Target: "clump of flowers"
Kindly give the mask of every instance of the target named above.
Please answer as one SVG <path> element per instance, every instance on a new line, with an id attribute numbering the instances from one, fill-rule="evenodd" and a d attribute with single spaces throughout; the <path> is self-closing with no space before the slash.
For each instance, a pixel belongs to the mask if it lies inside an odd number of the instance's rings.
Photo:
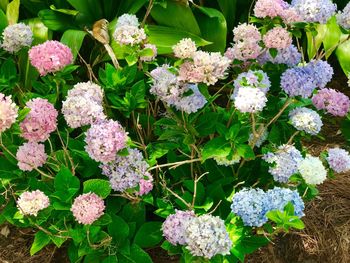
<path id="1" fill-rule="evenodd" d="M 35 46 L 30 49 L 28 55 L 29 53 L 29 58 L 31 63 L 39 72 L 41 76 L 45 76 L 49 73 L 53 73 L 59 71 L 65 67 L 73 62 L 73 55 L 69 47 L 57 41 L 51 40 Z"/>
<path id="2" fill-rule="evenodd" d="M 323 24 L 327 22 L 329 18 L 335 14 L 337 7 L 331 0 L 292 0 L 292 1 L 291 5 L 295 8 L 297 12 L 303 20 L 303 21 L 308 22 L 317 22 Z"/>
<path id="3" fill-rule="evenodd" d="M 330 64 L 326 61 L 320 60 L 313 60 L 308 63 L 306 67 L 315 80 L 316 82 L 316 86 L 321 89 L 325 88 L 328 82 L 330 82 L 334 73 L 334 71 Z"/>
<path id="4" fill-rule="evenodd" d="M 277 49 L 277 53 L 276 57 L 272 57 L 270 53 L 268 51 L 264 52 L 261 56 L 257 57 L 260 64 L 265 64 L 266 62 L 270 62 L 274 64 L 285 64 L 290 67 L 292 67 L 296 65 L 301 62 L 301 58 L 302 58 L 301 54 L 298 50 L 294 45 L 290 45 L 289 47 L 282 49 Z"/>
<path id="5" fill-rule="evenodd" d="M 269 134 L 267 130 L 265 130 L 261 136 L 257 139 L 254 146 L 260 148 L 263 143 L 267 140 Z M 249 136 L 249 141 L 248 139 L 249 144 L 251 144 L 255 138 L 254 139 L 254 135 L 252 132 Z"/>
<path id="6" fill-rule="evenodd" d="M 172 47 L 174 54 L 175 57 L 183 59 L 190 58 L 192 58 L 195 52 L 197 51 L 196 44 L 194 41 L 189 38 L 185 38 L 179 41 L 176 45 Z"/>
<path id="7" fill-rule="evenodd" d="M 104 94 L 102 88 L 98 85 L 90 81 L 86 82 L 80 82 L 74 85 L 73 89 L 69 90 L 68 93 L 68 97 L 86 97 L 95 102 L 101 104 L 103 100 Z"/>
<path id="8" fill-rule="evenodd" d="M 151 44 L 145 44 L 143 50 L 140 51 L 142 52 L 144 50 L 148 49 L 152 51 L 152 55 L 144 55 L 140 56 L 140 60 L 145 62 L 149 62 L 154 60 L 156 58 L 158 51 L 157 52 L 157 47 L 155 45 Z"/>
<path id="9" fill-rule="evenodd" d="M 47 159 L 47 155 L 45 152 L 45 148 L 43 144 L 40 144 L 36 142 L 27 142 L 29 143 L 25 143 L 21 146 L 19 148 L 16 154 L 16 158 L 18 161 L 18 167 L 23 171 L 31 171 L 35 169 L 44 165 Z"/>
<path id="10" fill-rule="evenodd" d="M 139 26 L 139 22 L 137 16 L 133 14 L 123 14 L 118 18 L 116 26 L 117 28 L 123 26 L 133 26 L 137 27 Z"/>
<path id="11" fill-rule="evenodd" d="M 90 192 L 91 193 L 82 194 L 75 198 L 71 208 L 73 215 L 78 223 L 86 225 L 90 225 L 91 224 L 101 217 L 104 213 L 105 206 L 104 203 L 103 199 L 94 193 Z"/>
<path id="12" fill-rule="evenodd" d="M 204 107 L 207 102 L 206 98 L 205 98 L 199 90 L 197 85 L 195 84 L 185 84 L 184 93 L 178 100 L 174 102 L 174 104 L 175 108 L 181 111 L 183 111 L 189 114 L 197 112 L 200 109 Z M 187 96 L 186 95 L 187 91 L 193 93 Z"/>
<path id="13" fill-rule="evenodd" d="M 323 124 L 320 115 L 316 112 L 310 109 L 303 107 L 293 109 L 289 114 L 289 117 L 292 125 L 299 131 L 303 131 L 312 135 L 315 135 L 319 133 Z"/>
<path id="14" fill-rule="evenodd" d="M 310 155 L 307 155 L 305 159 L 302 160 L 299 164 L 298 168 L 299 172 L 307 184 L 315 185 L 323 183 L 326 180 L 327 176 L 327 172 L 322 162 L 318 157 L 314 157 Z"/>
<path id="15" fill-rule="evenodd" d="M 323 109 L 324 110 L 328 113 L 335 116 L 342 116 L 340 117 L 347 116 L 345 115 L 349 112 L 350 106 L 350 101 L 349 97 L 342 93 L 333 89 L 322 89 L 316 94 L 312 97 L 312 101 L 314 106 L 319 110 Z"/>
<path id="16" fill-rule="evenodd" d="M 270 152 L 264 155 L 263 160 L 273 165 L 269 169 L 269 173 L 273 175 L 274 180 L 282 183 L 286 183 L 292 175 L 298 172 L 298 165 L 303 159 L 300 151 L 291 145 L 282 145 L 278 147 L 277 152 L 272 153 Z"/>
<path id="17" fill-rule="evenodd" d="M 142 43 L 147 37 L 145 32 L 143 28 L 139 28 L 139 23 L 137 18 L 135 15 L 125 14 L 118 18 L 118 20 L 115 31 L 114 30 L 113 36 L 116 42 L 121 45 L 129 45 L 133 46 Z"/>
<path id="18" fill-rule="evenodd" d="M 337 23 L 345 29 L 350 29 L 350 3 L 348 3 L 345 7 L 342 12 L 338 12 L 337 17 L 336 15 Z"/>
<path id="19" fill-rule="evenodd" d="M 239 88 L 236 97 L 234 93 L 231 97 L 232 100 L 234 100 L 234 105 L 240 112 L 245 113 L 255 113 L 261 111 L 262 111 L 266 104 L 267 100 L 265 93 L 259 89 L 249 87 Z"/>
<path id="20" fill-rule="evenodd" d="M 5 96 L 4 94 L 0 93 L 0 134 L 11 127 L 16 121 L 16 119 L 18 116 L 18 108 L 15 103 L 14 104 L 10 96 Z"/>
<path id="21" fill-rule="evenodd" d="M 255 5 L 254 10 L 254 14 L 256 17 L 263 18 L 268 17 L 273 18 L 277 16 L 281 16 L 285 10 L 288 5 L 288 3 L 282 0 L 258 0 Z"/>
<path id="22" fill-rule="evenodd" d="M 128 155 L 122 156 L 117 155 L 113 160 L 108 163 L 106 163 L 99 166 L 102 168 L 102 174 L 106 175 L 109 179 L 111 186 L 113 190 L 122 192 L 128 189 L 134 188 L 139 185 L 141 180 L 146 178 L 148 179 L 152 178 L 151 174 L 147 171 L 149 167 L 147 163 L 144 159 L 142 154 L 139 150 L 135 149 L 128 149 Z"/>
<path id="23" fill-rule="evenodd" d="M 292 38 L 290 34 L 285 28 L 279 27 L 275 27 L 267 32 L 263 37 L 263 41 L 266 47 L 269 48 L 284 49 L 289 47 L 292 43 Z"/>
<path id="24" fill-rule="evenodd" d="M 121 125 L 117 121 L 109 120 L 103 120 L 93 124 L 87 131 L 85 140 L 86 144 L 85 149 L 88 153 L 90 157 L 96 161 L 104 163 L 111 162 L 115 160 L 117 152 L 125 148 L 126 146 L 127 134 Z"/>
<path id="25" fill-rule="evenodd" d="M 46 208 L 50 205 L 50 201 L 48 197 L 43 192 L 39 190 L 34 190 L 36 191 L 29 191 L 23 192 L 20 196 L 17 201 L 17 207 L 19 208 L 19 212 L 23 215 L 31 215 L 36 217 L 40 211 Z"/>
<path id="26" fill-rule="evenodd" d="M 139 196 L 145 195 L 152 191 L 153 187 L 153 177 L 151 176 L 146 179 L 141 179 L 139 183 L 139 192 L 138 190 L 137 195 L 141 195 Z"/>
<path id="27" fill-rule="evenodd" d="M 30 111 L 24 120 L 20 125 L 21 130 L 22 134 L 21 134 L 23 138 L 27 139 L 29 141 L 38 142 L 42 142 L 47 140 L 52 132 L 56 130 L 57 126 L 57 120 L 58 112 L 50 102 L 49 104 L 48 99 L 36 98 L 27 102 L 26 105 L 30 110 Z"/>
<path id="28" fill-rule="evenodd" d="M 335 172 L 340 173 L 346 172 L 350 170 L 350 157 L 349 152 L 343 149 L 336 147 L 338 148 L 333 148 L 328 150 L 328 155 L 326 158 L 330 168 L 335 171 Z"/>
<path id="29" fill-rule="evenodd" d="M 264 71 L 260 70 L 249 70 L 248 72 L 244 72 L 238 75 L 235 81 L 234 82 L 235 89 L 235 93 L 237 93 L 240 87 L 247 87 L 256 88 L 260 90 L 266 94 L 271 86 L 271 83 L 268 76 Z"/>
<path id="30" fill-rule="evenodd" d="M 25 47 L 30 47 L 32 43 L 33 39 L 33 33 L 28 25 L 26 25 L 23 23 L 18 23 L 16 24 L 10 25 L 5 28 L 2 34 L 3 43 L 2 41 L 1 46 L 1 47 L 8 52 L 13 53 L 15 53 Z"/>
<path id="31" fill-rule="evenodd" d="M 191 219 L 195 217 L 195 215 L 193 211 L 186 211 L 176 210 L 174 214 L 169 215 L 164 222 L 162 226 L 163 235 L 166 239 L 168 241 L 172 244 L 175 245 L 184 245 L 186 244 L 185 233 L 186 228 Z"/>
<path id="32" fill-rule="evenodd" d="M 229 237 L 223 220 L 218 217 L 206 214 L 201 216 L 192 218 L 187 225 L 185 233 L 186 247 L 192 255 L 197 256 L 202 256 L 209 259 L 219 254 L 224 255 L 228 255 L 232 246 L 232 242 Z"/>

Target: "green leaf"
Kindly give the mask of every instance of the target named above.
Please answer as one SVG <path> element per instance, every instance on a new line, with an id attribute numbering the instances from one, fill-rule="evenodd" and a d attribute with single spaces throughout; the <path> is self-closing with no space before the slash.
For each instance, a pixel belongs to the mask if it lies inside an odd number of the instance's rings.
<path id="1" fill-rule="evenodd" d="M 205 144 L 202 150 L 202 158 L 203 162 L 208 159 L 210 158 L 217 157 L 227 157 L 229 154 L 232 148 L 230 142 L 226 141 L 224 138 L 220 137 L 216 137 Z"/>
<path id="2" fill-rule="evenodd" d="M 1 32 L 7 27 L 8 23 L 6 15 L 3 11 L 4 10 L 0 10 L 0 32 Z"/>
<path id="3" fill-rule="evenodd" d="M 269 52 L 273 59 L 274 58 L 278 55 L 278 50 L 275 48 L 271 48 L 270 47 Z"/>
<path id="4" fill-rule="evenodd" d="M 307 50 L 310 61 L 315 56 L 321 45 L 327 30 L 326 25 L 322 24 L 318 24 L 316 29 L 312 29 L 308 31 L 306 31 L 307 41 Z"/>
<path id="5" fill-rule="evenodd" d="M 138 245 L 143 248 L 147 248 L 155 246 L 161 242 L 162 238 L 162 233 L 161 229 L 162 223 L 160 222 L 145 222 L 140 228 L 137 232 L 134 239 L 134 243 Z"/>
<path id="6" fill-rule="evenodd" d="M 294 207 L 292 203 L 291 202 L 287 202 L 289 203 L 284 207 L 284 211 L 288 214 L 286 215 L 293 216 L 294 216 Z"/>
<path id="7" fill-rule="evenodd" d="M 236 14 L 237 0 L 217 0 L 218 3 L 221 11 L 225 17 L 225 18 L 227 22 L 227 27 L 228 31 L 231 31 L 233 29 L 235 22 Z"/>
<path id="8" fill-rule="evenodd" d="M 337 25 L 336 17 L 334 16 L 327 22 L 326 27 L 327 28 L 323 41 L 324 48 L 326 52 L 326 58 L 328 58 L 337 47 L 340 41 L 342 34 L 341 30 L 338 24 Z"/>
<path id="9" fill-rule="evenodd" d="M 80 183 L 79 179 L 72 174 L 70 170 L 66 167 L 62 166 L 59 172 L 56 176 L 54 182 L 54 186 L 57 191 L 67 191 L 67 189 L 71 189 L 70 188 L 78 190 L 80 187 Z"/>
<path id="10" fill-rule="evenodd" d="M 111 192 L 111 186 L 108 180 L 98 179 L 92 179 L 85 181 L 83 184 L 83 192 L 85 193 L 92 192 L 98 195 L 102 198 L 105 199 Z"/>
<path id="11" fill-rule="evenodd" d="M 346 41 L 340 45 L 338 47 L 336 51 L 336 55 L 343 70 L 346 75 L 349 76 L 350 74 L 350 40 L 348 40 Z"/>
<path id="12" fill-rule="evenodd" d="M 45 26 L 51 30 L 58 31 L 64 31 L 70 29 L 75 28 L 74 18 L 70 15 L 68 15 L 61 13 L 48 9 L 42 9 L 38 14 L 39 17 L 42 22 Z"/>
<path id="13" fill-rule="evenodd" d="M 66 45 L 70 48 L 73 54 L 74 60 L 75 60 L 79 51 L 81 47 L 85 37 L 87 33 L 85 31 L 79 30 L 69 29 L 64 32 L 61 38 L 61 42 Z"/>
<path id="14" fill-rule="evenodd" d="M 47 245 L 50 243 L 50 236 L 41 231 L 40 231 L 35 234 L 34 240 L 30 249 L 30 254 L 31 256 L 38 252 L 42 249 Z"/>
<path id="15" fill-rule="evenodd" d="M 124 219 L 118 216 L 114 215 L 112 217 L 112 223 L 108 225 L 108 232 L 112 237 L 115 243 L 116 242 L 118 244 L 122 244 L 123 241 L 128 238 L 129 234 L 129 226 L 125 221 Z"/>
<path id="16" fill-rule="evenodd" d="M 19 12 L 20 0 L 14 0 L 8 4 L 7 7 L 6 14 L 9 26 L 17 23 L 19 15 Z"/>
<path id="17" fill-rule="evenodd" d="M 148 263 L 152 263 L 153 262 L 151 258 L 148 253 L 146 253 L 141 247 L 136 244 L 132 244 L 130 248 L 130 257 L 136 262 Z"/>
<path id="18" fill-rule="evenodd" d="M 296 217 L 296 218 L 291 219 L 287 224 L 287 225 L 296 229 L 299 229 L 300 230 L 305 228 L 305 226 L 303 222 L 303 221 Z"/>
<path id="19" fill-rule="evenodd" d="M 89 0 L 85 1 L 77 0 L 67 0 L 75 9 L 79 11 L 79 16 L 84 17 L 80 20 L 87 22 L 93 22 L 103 18 L 103 14 L 101 5 L 101 1 Z"/>
<path id="20" fill-rule="evenodd" d="M 0 0 L 0 5 L 1 11 L 5 12 L 8 4 L 9 2 L 9 0 Z"/>
<path id="21" fill-rule="evenodd" d="M 283 221 L 280 216 L 279 214 L 281 213 L 281 212 L 277 210 L 272 210 L 274 211 L 270 211 L 266 214 L 267 218 L 276 223 L 279 224 L 283 223 Z"/>
<path id="22" fill-rule="evenodd" d="M 54 11 L 68 15 L 75 16 L 79 13 L 77 10 L 65 9 L 57 9 L 54 5 L 50 5 L 50 9 Z"/>
<path id="23" fill-rule="evenodd" d="M 249 145 L 245 144 L 239 144 L 241 145 L 237 145 L 236 148 L 237 151 L 240 156 L 247 159 L 254 159 L 255 157 L 254 151 L 253 150 Z"/>
<path id="24" fill-rule="evenodd" d="M 172 53 L 172 46 L 176 45 L 181 39 L 186 38 L 191 38 L 195 42 L 197 46 L 205 46 L 211 44 L 211 42 L 209 42 L 196 35 L 190 33 L 186 31 L 170 27 L 159 26 L 155 25 L 148 25 L 148 39 L 151 44 L 155 44 L 157 46 L 158 54 L 165 54 Z"/>

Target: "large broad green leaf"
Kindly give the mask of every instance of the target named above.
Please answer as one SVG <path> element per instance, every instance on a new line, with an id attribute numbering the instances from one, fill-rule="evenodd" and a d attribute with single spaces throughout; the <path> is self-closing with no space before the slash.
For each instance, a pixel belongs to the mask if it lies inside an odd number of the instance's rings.
<path id="1" fill-rule="evenodd" d="M 61 38 L 61 41 L 62 43 L 67 45 L 71 50 L 73 54 L 74 60 L 75 60 L 80 49 L 82 45 L 84 39 L 87 33 L 87 32 L 80 30 L 68 29 L 70 30 L 65 31 Z"/>
<path id="2" fill-rule="evenodd" d="M 0 0 L 0 7 L 3 12 L 6 12 L 7 6 L 9 2 L 9 0 Z"/>
<path id="3" fill-rule="evenodd" d="M 147 248 L 155 246 L 161 242 L 162 238 L 162 234 L 161 229 L 162 223 L 160 222 L 145 222 L 140 228 L 137 232 L 135 236 L 134 243 L 138 245 L 143 248 Z"/>
<path id="4" fill-rule="evenodd" d="M 226 19 L 228 32 L 229 31 L 231 31 L 234 27 L 236 15 L 236 12 L 237 0 L 217 0 L 218 3 L 221 10 Z"/>
<path id="5" fill-rule="evenodd" d="M 149 42 L 156 45 L 158 50 L 158 54 L 167 54 L 172 52 L 172 46 L 178 43 L 181 39 L 186 38 L 190 38 L 195 41 L 197 46 L 205 46 L 211 44 L 211 43 L 198 36 L 182 30 L 174 28 L 168 27 L 158 26 L 152 25 L 148 27 Z"/>
<path id="6" fill-rule="evenodd" d="M 85 181 L 83 184 L 83 192 L 85 193 L 92 192 L 98 195 L 102 198 L 105 199 L 111 192 L 111 186 L 108 180 L 98 179 L 92 179 Z"/>
<path id="7" fill-rule="evenodd" d="M 0 32 L 1 32 L 7 27 L 8 23 L 6 15 L 1 9 L 0 12 Z"/>
<path id="8" fill-rule="evenodd" d="M 125 13 L 134 14 L 140 10 L 144 4 L 148 2 L 148 0 L 122 0 L 118 10 L 117 15 L 119 16 Z M 112 0 L 114 1 L 116 0 Z"/>
<path id="9" fill-rule="evenodd" d="M 336 51 L 336 55 L 343 70 L 346 75 L 349 76 L 350 74 L 350 40 L 348 40 L 346 41 L 340 45 L 339 46 Z"/>
<path id="10" fill-rule="evenodd" d="M 73 16 L 65 14 L 48 9 L 44 9 L 39 12 L 38 15 L 43 23 L 45 24 L 45 26 L 51 30 L 58 31 L 63 31 L 68 29 L 75 28 L 74 21 L 75 21 Z"/>
<path id="11" fill-rule="evenodd" d="M 191 8 L 187 5 L 180 2 L 175 2 L 171 0 L 168 0 L 166 6 L 158 4 L 153 6 L 151 13 L 152 18 L 156 21 L 159 25 L 172 27 L 180 29 L 200 36 L 200 32 L 201 32 L 195 17 L 192 12 Z"/>
<path id="12" fill-rule="evenodd" d="M 342 35 L 343 35 L 339 26 L 337 23 L 335 15 L 327 22 L 326 27 L 327 29 L 323 40 L 323 44 L 326 52 L 326 58 L 328 58 L 337 47 L 341 39 Z"/>
<path id="13" fill-rule="evenodd" d="M 306 32 L 307 40 L 307 50 L 310 61 L 315 56 L 321 45 L 325 36 L 327 30 L 327 26 L 323 24 L 318 24 L 320 25 L 317 25 L 316 31 L 308 31 Z"/>
<path id="14" fill-rule="evenodd" d="M 77 10 L 78 10 L 82 20 L 93 22 L 103 18 L 103 13 L 100 1 L 92 0 L 84 0 L 86 1 L 78 0 L 66 0 Z"/>
<path id="15" fill-rule="evenodd" d="M 216 137 L 205 144 L 202 150 L 202 160 L 204 161 L 210 158 L 217 157 L 227 157 L 230 153 L 232 148 L 230 142 L 229 142 L 222 137 Z"/>
<path id="16" fill-rule="evenodd" d="M 224 52 L 226 45 L 226 41 L 227 27 L 226 20 L 223 14 L 219 11 L 215 9 L 211 8 L 203 7 L 199 7 L 195 13 L 200 26 L 201 32 L 201 36 L 207 40 L 212 42 L 212 44 L 205 47 L 204 49 L 210 51 L 215 51 Z"/>
<path id="17" fill-rule="evenodd" d="M 6 14 L 8 22 L 10 25 L 15 24 L 17 23 L 19 15 L 19 12 L 20 0 L 14 0 L 8 4 L 7 7 Z"/>
<path id="18" fill-rule="evenodd" d="M 33 255 L 38 252 L 42 249 L 47 245 L 50 243 L 50 236 L 41 231 L 40 231 L 35 234 L 35 235 L 33 243 L 30 249 L 30 255 Z"/>

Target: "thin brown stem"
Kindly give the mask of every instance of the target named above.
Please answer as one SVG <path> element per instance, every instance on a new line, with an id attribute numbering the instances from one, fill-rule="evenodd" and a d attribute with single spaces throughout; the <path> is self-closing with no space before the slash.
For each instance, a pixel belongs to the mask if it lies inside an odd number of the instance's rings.
<path id="1" fill-rule="evenodd" d="M 195 162 L 199 162 L 203 160 L 201 158 L 197 158 L 195 159 L 194 159 L 182 161 L 172 163 L 162 164 L 161 165 L 157 165 L 148 169 L 148 171 L 149 171 L 160 168 L 169 167 L 171 167 L 168 169 L 174 169 L 184 164 L 192 163 Z"/>

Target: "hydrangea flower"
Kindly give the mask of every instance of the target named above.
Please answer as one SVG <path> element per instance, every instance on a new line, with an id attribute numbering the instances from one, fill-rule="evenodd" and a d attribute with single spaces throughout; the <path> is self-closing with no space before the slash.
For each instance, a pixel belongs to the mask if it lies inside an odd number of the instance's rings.
<path id="1" fill-rule="evenodd" d="M 269 48 L 284 49 L 289 47 L 292 43 L 292 38 L 290 34 L 285 28 L 279 27 L 275 27 L 267 32 L 263 37 L 263 41 L 266 47 Z"/>
<path id="2" fill-rule="evenodd" d="M 338 12 L 337 17 L 336 15 L 337 23 L 345 29 L 350 29 L 350 1 L 345 7 L 342 12 Z"/>
<path id="3" fill-rule="evenodd" d="M 315 135 L 319 133 L 323 124 L 320 115 L 316 112 L 310 109 L 303 107 L 293 109 L 289 114 L 289 117 L 292 125 L 299 131 L 303 131 L 312 135 Z"/>
<path id="4" fill-rule="evenodd" d="M 40 211 L 46 208 L 50 205 L 50 201 L 48 197 L 41 191 L 40 190 L 37 190 L 33 191 L 29 191 L 23 192 L 20 196 L 17 201 L 17 207 L 19 208 L 19 212 L 23 215 L 31 215 L 36 217 Z"/>
<path id="5" fill-rule="evenodd" d="M 193 83 L 200 83 L 202 82 L 211 85 L 215 84 L 218 80 L 224 78 L 226 75 L 226 71 L 232 62 L 224 56 L 223 56 L 218 52 L 214 52 L 210 53 L 202 51 L 196 51 L 193 55 L 193 62 L 185 62 L 180 66 L 178 79 L 181 81 L 185 81 Z"/>
<path id="6" fill-rule="evenodd" d="M 277 16 L 281 16 L 285 10 L 289 5 L 288 3 L 282 0 L 258 0 L 255 5 L 254 10 L 254 16 L 261 18 L 263 18 L 268 17 L 273 18 Z"/>
<path id="7" fill-rule="evenodd" d="M 126 14 L 128 13 L 124 14 L 119 17 L 118 18 L 116 26 L 116 28 L 124 26 L 133 26 L 137 27 L 139 26 L 139 22 L 137 16 L 133 14 Z"/>
<path id="8" fill-rule="evenodd" d="M 139 191 L 136 193 L 141 196 L 144 195 L 148 194 L 153 188 L 153 179 L 150 175 L 147 180 L 145 179 L 141 179 L 139 183 Z"/>
<path id="9" fill-rule="evenodd" d="M 299 172 L 307 184 L 315 185 L 323 183 L 325 181 L 327 177 L 327 173 L 326 169 L 323 165 L 322 161 L 317 157 L 314 157 L 310 155 L 307 155 L 299 164 L 298 168 Z"/>
<path id="10" fill-rule="evenodd" d="M 233 41 L 236 42 L 237 42 L 249 40 L 256 42 L 259 42 L 261 39 L 261 35 L 258 29 L 255 25 L 244 23 L 239 25 L 233 29 L 233 36 L 234 34 Z"/>
<path id="11" fill-rule="evenodd" d="M 234 94 L 236 95 L 238 91 L 241 87 L 245 87 L 256 88 L 260 90 L 266 94 L 271 86 L 271 83 L 268 76 L 264 71 L 260 70 L 249 70 L 248 72 L 244 72 L 238 75 L 235 81 L 234 82 L 235 92 Z"/>
<path id="12" fill-rule="evenodd" d="M 172 47 L 174 54 L 175 57 L 183 59 L 190 58 L 192 58 L 195 52 L 197 51 L 196 44 L 192 39 L 188 38 L 183 38 L 185 39 L 180 40 L 176 45 Z"/>
<path id="13" fill-rule="evenodd" d="M 151 56 L 149 55 L 144 55 L 140 57 L 140 60 L 143 61 L 148 62 L 152 61 L 156 58 L 157 54 L 157 47 L 155 45 L 151 44 L 145 44 L 144 46 L 144 50 L 147 49 L 148 49 L 152 50 L 152 54 Z"/>
<path id="14" fill-rule="evenodd" d="M 277 49 L 277 56 L 273 58 L 269 52 L 267 51 L 258 57 L 258 60 L 260 64 L 265 64 L 266 62 L 270 62 L 274 64 L 285 64 L 290 67 L 294 66 L 301 62 L 301 58 L 302 58 L 301 54 L 298 50 L 294 45 L 291 45 L 287 48 L 281 49 Z"/>
<path id="15" fill-rule="evenodd" d="M 53 73 L 59 71 L 69 64 L 73 63 L 73 55 L 69 47 L 57 41 L 50 40 L 35 46 L 30 49 L 28 54 L 31 63 L 39 72 L 41 76 L 45 76 L 49 73 Z"/>
<path id="16" fill-rule="evenodd" d="M 219 254 L 224 255 L 230 254 L 230 250 L 232 246 L 232 242 L 230 239 L 223 220 L 218 217 L 206 214 L 201 216 L 192 218 L 187 225 L 185 232 L 185 241 L 187 245 L 186 247 L 192 255 L 197 256 L 201 256 L 209 259 Z"/>
<path id="17" fill-rule="evenodd" d="M 67 96 L 70 97 L 85 97 L 100 104 L 102 104 L 104 93 L 101 87 L 98 85 L 92 82 L 88 81 L 89 82 L 80 82 L 74 85 L 73 89 L 69 90 Z"/>
<path id="18" fill-rule="evenodd" d="M 86 144 L 85 149 L 88 153 L 90 157 L 96 161 L 104 163 L 114 161 L 116 157 L 117 152 L 125 148 L 127 139 L 127 134 L 121 125 L 117 121 L 109 120 L 105 120 L 94 123 L 87 131 L 85 140 Z"/>
<path id="19" fill-rule="evenodd" d="M 294 7 L 290 6 L 288 8 L 284 10 L 282 14 L 280 14 L 281 18 L 282 18 L 284 23 L 289 24 L 291 24 L 297 22 L 302 22 L 302 18 L 301 17 L 298 13 L 298 12 Z"/>
<path id="20" fill-rule="evenodd" d="M 91 224 L 101 217 L 104 213 L 105 206 L 104 203 L 103 199 L 98 196 L 94 193 L 90 192 L 91 193 L 82 194 L 75 198 L 71 208 L 71 213 L 72 211 L 73 215 L 78 223 L 86 225 L 90 225 Z"/>
<path id="21" fill-rule="evenodd" d="M 254 146 L 260 148 L 263 143 L 267 140 L 268 136 L 268 134 L 269 134 L 267 130 L 265 130 L 265 132 L 259 137 L 257 141 L 256 141 Z M 254 135 L 252 132 L 249 136 L 249 141 L 248 139 L 249 144 L 253 141 L 254 137 Z"/>
<path id="22" fill-rule="evenodd" d="M 266 193 L 269 206 L 269 210 L 278 210 L 283 211 L 285 206 L 290 202 L 293 204 L 294 208 L 294 215 L 300 217 L 301 217 L 305 215 L 303 211 L 305 207 L 304 203 L 297 190 L 291 190 L 287 188 L 285 188 L 275 187 L 275 188 L 268 190 Z"/>
<path id="23" fill-rule="evenodd" d="M 4 94 L 0 93 L 0 134 L 11 127 L 16 121 L 16 119 L 18 116 L 18 108 L 14 102 L 12 101 L 11 96 L 5 96 Z"/>
<path id="24" fill-rule="evenodd" d="M 16 24 L 10 25 L 5 28 L 2 34 L 3 43 L 2 41 L 1 46 L 1 47 L 8 52 L 12 53 L 16 53 L 24 47 L 30 47 L 32 43 L 33 39 L 33 33 L 28 25 L 26 25 L 23 23 L 18 23 Z"/>
<path id="25" fill-rule="evenodd" d="M 317 22 L 323 24 L 327 22 L 329 18 L 335 14 L 337 7 L 331 0 L 292 0 L 292 1 L 291 5 L 295 8 L 298 13 L 305 22 Z"/>
<path id="26" fill-rule="evenodd" d="M 268 163 L 273 164 L 269 169 L 269 173 L 273 175 L 274 180 L 282 183 L 286 183 L 292 175 L 298 172 L 298 165 L 303 159 L 300 151 L 291 145 L 281 145 L 276 152 L 272 153 L 270 152 L 264 155 L 262 159 Z"/>
<path id="27" fill-rule="evenodd" d="M 134 45 L 142 43 L 147 37 L 145 32 L 143 28 L 140 28 L 136 26 L 125 25 L 123 26 L 117 27 L 114 33 L 113 32 L 113 37 L 118 44 L 123 45 L 129 45 L 134 46 Z"/>
<path id="28" fill-rule="evenodd" d="M 190 221 L 193 217 L 194 219 L 195 215 L 193 211 L 187 211 L 175 210 L 175 214 L 172 214 L 167 217 L 162 226 L 163 235 L 166 239 L 168 241 L 172 244 L 175 245 L 185 245 L 186 243 L 185 236 L 185 232 L 187 225 Z"/>
<path id="29" fill-rule="evenodd" d="M 236 154 L 229 158 L 226 156 L 218 156 L 214 157 L 214 159 L 218 165 L 229 166 L 231 166 L 240 162 L 241 158 L 238 154 Z"/>
<path id="30" fill-rule="evenodd" d="M 181 111 L 183 111 L 189 114 L 197 112 L 200 109 L 204 107 L 207 102 L 206 98 L 205 98 L 199 90 L 197 85 L 195 84 L 186 84 L 185 93 L 190 90 L 193 94 L 186 96 L 182 95 L 182 97 L 178 98 L 178 100 L 174 102 L 174 104 L 175 108 Z"/>
<path id="31" fill-rule="evenodd" d="M 235 59 L 235 55 L 234 50 L 232 47 L 231 47 L 227 48 L 227 49 L 224 54 L 224 56 L 230 60 L 231 61 L 233 61 Z"/>
<path id="32" fill-rule="evenodd" d="M 315 107 L 319 110 L 322 109 L 326 111 L 326 112 L 335 116 L 341 116 L 341 117 L 345 116 L 349 112 L 350 106 L 350 101 L 349 97 L 342 93 L 332 89 L 322 89 L 316 94 L 312 97 L 312 102 Z"/>
<path id="33" fill-rule="evenodd" d="M 102 170 L 102 174 L 108 177 L 113 190 L 122 192 L 128 189 L 134 188 L 138 186 L 141 180 L 146 178 L 151 179 L 152 177 L 147 170 L 150 167 L 144 159 L 142 154 L 139 150 L 135 149 L 128 149 L 128 155 L 122 156 L 117 155 L 114 160 L 104 164 L 100 165 L 100 167 Z"/>
<path id="34" fill-rule="evenodd" d="M 57 126 L 57 120 L 58 112 L 50 102 L 49 104 L 48 99 L 36 98 L 27 102 L 26 105 L 30 110 L 23 122 L 20 124 L 21 132 L 22 132 L 21 136 L 29 141 L 38 142 L 42 142 L 47 140 L 52 132 L 56 130 Z"/>
<path id="35" fill-rule="evenodd" d="M 268 221 L 266 214 L 269 209 L 269 205 L 266 194 L 263 190 L 259 189 L 244 189 L 234 194 L 232 203 L 231 208 L 233 213 L 241 218 L 245 226 L 257 226 L 257 227 L 261 226 Z"/>
<path id="36" fill-rule="evenodd" d="M 234 105 L 240 112 L 245 113 L 255 113 L 261 111 L 262 111 L 266 104 L 267 100 L 265 93 L 259 89 L 255 88 L 248 87 L 244 87 L 239 89 L 235 97 L 232 94 L 231 99 L 234 100 Z"/>
<path id="37" fill-rule="evenodd" d="M 29 143 L 25 143 L 21 146 L 19 148 L 16 154 L 16 158 L 18 161 L 18 167 L 23 171 L 31 171 L 36 168 L 43 166 L 46 162 L 47 158 L 47 154 L 45 152 L 45 148 L 43 144 L 40 144 L 36 142 L 27 142 Z"/>
<path id="38" fill-rule="evenodd" d="M 331 169 L 338 173 L 341 173 L 346 172 L 350 170 L 350 157 L 349 152 L 343 149 L 341 149 L 337 147 L 338 148 L 333 148 L 328 150 L 328 155 L 326 159 Z"/>
<path id="39" fill-rule="evenodd" d="M 307 69 L 313 77 L 315 79 L 317 87 L 321 89 L 325 88 L 325 87 L 329 81 L 330 82 L 334 73 L 334 71 L 327 61 L 319 60 L 313 60 L 308 63 L 306 67 Z"/>

